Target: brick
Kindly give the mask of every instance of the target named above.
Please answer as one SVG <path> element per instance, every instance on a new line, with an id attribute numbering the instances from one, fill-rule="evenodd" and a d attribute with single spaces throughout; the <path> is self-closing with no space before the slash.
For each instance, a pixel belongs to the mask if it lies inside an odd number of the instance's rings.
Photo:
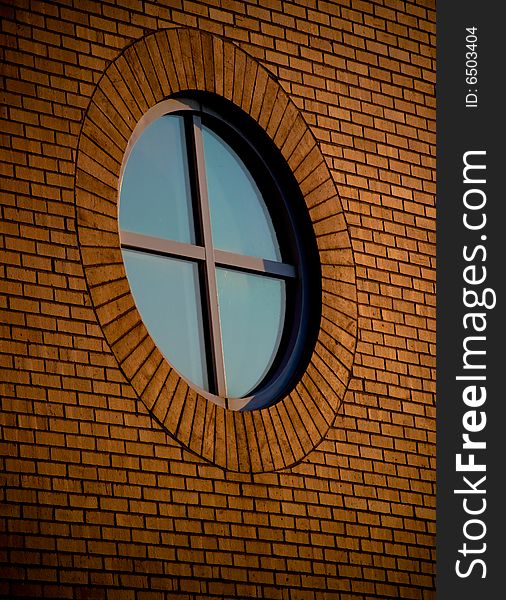
<path id="1" fill-rule="evenodd" d="M 165 6 L 122 0 L 115 5 L 83 1 L 76 10 L 39 1 L 3 9 L 6 120 L 2 124 L 8 157 L 2 168 L 4 257 L 7 297 L 2 297 L 2 424 L 6 451 L 3 463 L 11 535 L 6 537 L 9 560 L 0 592 L 7 596 L 85 597 L 102 598 L 124 597 L 162 598 L 165 591 L 181 597 L 228 594 L 232 597 L 307 598 L 328 594 L 414 598 L 434 598 L 434 269 L 435 239 L 434 2 L 415 4 L 353 2 L 352 9 L 330 2 L 291 3 L 262 0 L 257 3 L 167 0 Z M 308 206 L 321 257 L 323 308 L 319 345 L 306 375 L 291 397 L 266 410 L 232 414 L 190 390 L 154 348 L 132 307 L 117 238 L 117 193 L 119 170 L 131 132 L 149 106 L 172 93 L 194 87 L 227 97 L 261 124 L 294 171 Z"/>

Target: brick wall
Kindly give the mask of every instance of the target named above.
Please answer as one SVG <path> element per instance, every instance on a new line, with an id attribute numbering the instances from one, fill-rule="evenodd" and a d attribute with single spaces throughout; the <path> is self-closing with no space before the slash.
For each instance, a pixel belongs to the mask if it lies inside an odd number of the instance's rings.
<path id="1" fill-rule="evenodd" d="M 141 0 L 54 2 L 13 0 L 2 5 L 2 159 L 1 422 L 1 595 L 13 597 L 157 599 L 162 598 L 434 598 L 435 284 L 435 19 L 434 2 L 368 1 L 230 1 Z M 153 418 L 120 368 L 106 340 L 87 288 L 77 228 L 75 177 L 79 138 L 90 100 L 106 69 L 128 45 L 154 31 L 183 26 L 226 38 L 267 69 L 302 114 L 316 140 L 339 193 L 353 250 L 358 304 L 358 333 L 351 377 L 339 413 L 319 445 L 295 465 L 266 472 L 239 472 L 215 466 L 186 449 Z"/>

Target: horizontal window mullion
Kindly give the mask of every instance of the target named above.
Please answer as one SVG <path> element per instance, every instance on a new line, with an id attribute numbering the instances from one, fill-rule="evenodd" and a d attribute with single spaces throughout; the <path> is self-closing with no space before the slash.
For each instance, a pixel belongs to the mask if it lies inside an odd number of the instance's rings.
<path id="1" fill-rule="evenodd" d="M 204 261 L 206 257 L 205 249 L 203 247 L 176 241 L 139 234 L 127 231 L 120 231 L 121 247 L 169 256 L 185 258 L 200 261 Z"/>
<path id="2" fill-rule="evenodd" d="M 286 278 L 296 278 L 296 268 L 292 265 L 255 257 L 246 256 L 215 249 L 214 252 L 215 262 L 217 266 L 226 267 L 261 274 Z"/>

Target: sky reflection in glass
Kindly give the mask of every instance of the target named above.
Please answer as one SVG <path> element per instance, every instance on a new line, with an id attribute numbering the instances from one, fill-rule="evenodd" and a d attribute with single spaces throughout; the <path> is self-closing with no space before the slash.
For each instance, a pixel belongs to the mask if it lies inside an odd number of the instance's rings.
<path id="1" fill-rule="evenodd" d="M 197 265 L 191 262 L 122 249 L 128 278 L 137 307 L 150 334 L 164 356 L 179 372 L 201 388 L 208 390 L 201 308 Z"/>
<path id="2" fill-rule="evenodd" d="M 203 156 L 197 152 L 195 164 L 188 156 L 185 133 L 185 121 L 182 116 L 173 114 L 160 117 L 145 128 L 132 149 L 123 174 L 120 204 L 120 231 L 142 234 L 158 239 L 155 244 L 140 237 L 124 236 L 123 256 L 130 285 L 138 310 L 152 338 L 171 365 L 193 384 L 214 394 L 237 398 L 248 396 L 264 380 L 278 352 L 284 326 L 286 305 L 285 282 L 273 275 L 247 273 L 239 255 L 256 257 L 281 262 L 282 258 L 273 224 L 260 190 L 242 160 L 226 142 L 196 118 L 197 127 L 187 128 L 186 134 L 194 136 L 195 147 L 199 147 L 198 135 L 202 134 Z M 206 253 L 216 249 L 228 251 L 231 268 L 219 267 L 191 250 L 196 241 L 193 213 L 202 215 L 211 214 L 211 235 L 203 245 Z M 218 299 L 211 285 L 216 273 Z M 225 368 L 226 386 L 222 384 L 222 363 Z M 198 172 L 205 171 L 206 177 L 199 180 Z M 198 188 L 207 180 L 207 190 Z M 190 245 L 175 245 L 171 245 L 172 241 Z"/>
<path id="3" fill-rule="evenodd" d="M 227 396 L 235 398 L 244 397 L 261 382 L 271 365 L 278 350 L 284 323 L 285 311 L 285 285 L 282 280 L 225 269 L 217 268 L 218 290 L 227 387 Z"/>
<path id="4" fill-rule="evenodd" d="M 179 116 L 163 116 L 149 125 L 136 142 L 131 152 L 124 172 L 121 189 L 120 226 L 122 230 L 183 242 L 194 243 L 195 239 L 191 206 L 191 201 L 183 118 Z"/>
<path id="5" fill-rule="evenodd" d="M 281 257 L 272 222 L 257 186 L 244 164 L 228 144 L 207 127 L 203 126 L 202 129 L 208 190 L 214 246 L 219 249 L 246 255 L 279 261 Z"/>

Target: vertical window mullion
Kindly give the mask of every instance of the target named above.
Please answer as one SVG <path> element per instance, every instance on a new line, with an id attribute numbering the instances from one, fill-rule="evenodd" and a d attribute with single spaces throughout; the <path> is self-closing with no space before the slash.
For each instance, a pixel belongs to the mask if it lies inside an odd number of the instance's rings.
<path id="1" fill-rule="evenodd" d="M 219 396 L 226 398 L 226 381 L 222 340 L 217 288 L 216 269 L 212 236 L 210 210 L 205 166 L 203 142 L 200 117 L 194 115 L 192 119 L 192 128 L 196 165 L 198 201 L 198 207 L 202 232 L 202 241 L 205 248 L 206 301 L 209 317 L 212 360 L 217 389 L 216 391 Z"/>

